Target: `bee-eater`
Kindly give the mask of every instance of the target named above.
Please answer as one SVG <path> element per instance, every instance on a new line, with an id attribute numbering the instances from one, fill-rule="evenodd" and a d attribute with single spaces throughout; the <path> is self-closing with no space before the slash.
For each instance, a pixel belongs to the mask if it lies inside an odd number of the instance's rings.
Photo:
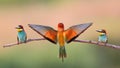
<path id="1" fill-rule="evenodd" d="M 16 27 L 16 28 L 18 32 L 17 38 L 17 42 L 18 44 L 21 43 L 26 43 L 27 37 L 26 33 L 22 25 L 18 25 L 18 27 Z"/>
<path id="2" fill-rule="evenodd" d="M 66 30 L 64 30 L 64 24 L 63 23 L 59 23 L 58 25 L 58 29 L 56 30 L 55 31 L 52 27 L 40 25 L 30 24 L 28 24 L 29 26 L 30 27 L 45 38 L 46 39 L 55 44 L 57 44 L 58 43 L 60 48 L 59 49 L 59 58 L 62 58 L 62 61 L 64 61 L 64 58 L 68 57 L 67 56 L 65 48 L 65 43 L 69 43 L 74 40 L 82 33 L 89 27 L 93 24 L 92 23 L 88 23 L 76 25 L 72 26 Z"/>
<path id="3" fill-rule="evenodd" d="M 102 29 L 98 30 L 95 31 L 99 32 L 99 34 L 98 41 L 103 43 L 107 43 L 108 41 L 106 30 Z"/>

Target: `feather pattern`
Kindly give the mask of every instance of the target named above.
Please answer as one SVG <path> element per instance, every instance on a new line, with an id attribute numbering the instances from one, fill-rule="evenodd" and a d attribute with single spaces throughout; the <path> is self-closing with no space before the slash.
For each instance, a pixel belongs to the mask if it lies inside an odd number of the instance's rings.
<path id="1" fill-rule="evenodd" d="M 107 42 L 107 38 L 106 34 L 103 34 L 99 36 L 98 41 L 101 42 Z"/>
<path id="2" fill-rule="evenodd" d="M 72 26 L 65 31 L 66 39 L 67 43 L 69 43 L 77 37 L 86 30 L 86 29 L 92 25 L 92 23 L 84 23 L 86 24 L 81 24 Z"/>
<path id="3" fill-rule="evenodd" d="M 27 37 L 25 32 L 23 31 L 19 32 L 18 33 L 18 38 L 19 42 L 26 42 Z"/>
<path id="4" fill-rule="evenodd" d="M 57 31 L 52 28 L 48 26 L 38 25 L 32 24 L 28 24 L 29 26 L 30 27 L 38 33 L 40 34 L 45 38 L 51 42 L 55 44 L 57 43 Z"/>
<path id="5" fill-rule="evenodd" d="M 82 33 L 89 27 L 93 24 L 91 23 L 87 23 L 83 24 L 75 25 L 71 27 L 66 30 L 64 30 L 64 24 L 63 23 L 59 23 L 58 26 L 58 31 L 57 31 L 52 28 L 48 26 L 38 25 L 32 24 L 28 24 L 29 26 L 30 27 L 45 38 L 50 41 L 56 44 L 58 41 L 59 47 L 60 45 L 59 54 L 59 58 L 63 58 L 62 59 L 63 62 L 65 57 L 66 59 L 67 54 L 65 48 L 65 42 L 69 43 L 76 38 Z"/>

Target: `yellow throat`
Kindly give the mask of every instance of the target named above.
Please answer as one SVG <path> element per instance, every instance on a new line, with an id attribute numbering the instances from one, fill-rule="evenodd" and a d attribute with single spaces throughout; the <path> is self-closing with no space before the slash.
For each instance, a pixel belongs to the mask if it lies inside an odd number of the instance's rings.
<path id="1" fill-rule="evenodd" d="M 17 29 L 18 33 L 19 32 L 23 31 L 23 29 Z"/>
<path id="2" fill-rule="evenodd" d="M 99 33 L 100 36 L 106 34 L 104 33 Z"/>

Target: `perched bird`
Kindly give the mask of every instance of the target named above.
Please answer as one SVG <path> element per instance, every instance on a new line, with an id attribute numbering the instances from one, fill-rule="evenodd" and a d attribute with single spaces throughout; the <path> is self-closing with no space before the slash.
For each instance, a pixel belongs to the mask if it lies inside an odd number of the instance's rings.
<path id="1" fill-rule="evenodd" d="M 21 43 L 26 43 L 27 37 L 26 33 L 22 25 L 18 25 L 18 27 L 16 27 L 16 28 L 18 32 L 17 38 L 17 42 L 18 44 Z"/>
<path id="2" fill-rule="evenodd" d="M 98 41 L 103 43 L 107 43 L 108 41 L 106 30 L 102 29 L 98 30 L 95 31 L 99 32 L 99 34 Z"/>
<path id="3" fill-rule="evenodd" d="M 93 24 L 92 23 L 88 23 L 76 25 L 72 26 L 66 30 L 64 30 L 64 24 L 62 23 L 58 23 L 58 27 L 57 28 L 59 29 L 55 30 L 51 27 L 47 26 L 40 25 L 30 24 L 27 25 L 30 27 L 45 38 L 46 39 L 51 42 L 55 44 L 57 44 L 58 42 L 59 46 L 59 58 L 62 58 L 62 61 L 64 61 L 64 58 L 68 57 L 67 56 L 65 48 L 65 44 L 68 43 L 72 42 L 74 40 L 82 33 L 89 27 Z"/>

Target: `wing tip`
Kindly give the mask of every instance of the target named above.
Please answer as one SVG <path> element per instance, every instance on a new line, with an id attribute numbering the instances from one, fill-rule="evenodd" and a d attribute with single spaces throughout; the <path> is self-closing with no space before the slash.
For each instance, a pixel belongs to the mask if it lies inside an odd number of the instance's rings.
<path id="1" fill-rule="evenodd" d="M 85 23 L 91 25 L 94 23 L 92 22 L 88 23 Z"/>
<path id="2" fill-rule="evenodd" d="M 29 27 L 33 26 L 35 24 L 28 24 Z"/>
<path id="3" fill-rule="evenodd" d="M 89 23 L 85 23 L 87 27 L 88 25 L 88 27 L 92 26 L 93 23 L 91 22 Z"/>
<path id="4" fill-rule="evenodd" d="M 28 24 L 29 27 L 32 27 L 32 24 Z"/>
<path id="5" fill-rule="evenodd" d="M 79 25 L 84 25 L 89 27 L 90 26 L 94 23 L 92 22 L 88 22 L 90 23 L 84 23 Z"/>
<path id="6" fill-rule="evenodd" d="M 28 24 L 29 27 L 34 28 L 35 28 L 36 24 Z"/>
<path id="7" fill-rule="evenodd" d="M 91 26 L 93 23 L 94 22 L 90 22 Z"/>

